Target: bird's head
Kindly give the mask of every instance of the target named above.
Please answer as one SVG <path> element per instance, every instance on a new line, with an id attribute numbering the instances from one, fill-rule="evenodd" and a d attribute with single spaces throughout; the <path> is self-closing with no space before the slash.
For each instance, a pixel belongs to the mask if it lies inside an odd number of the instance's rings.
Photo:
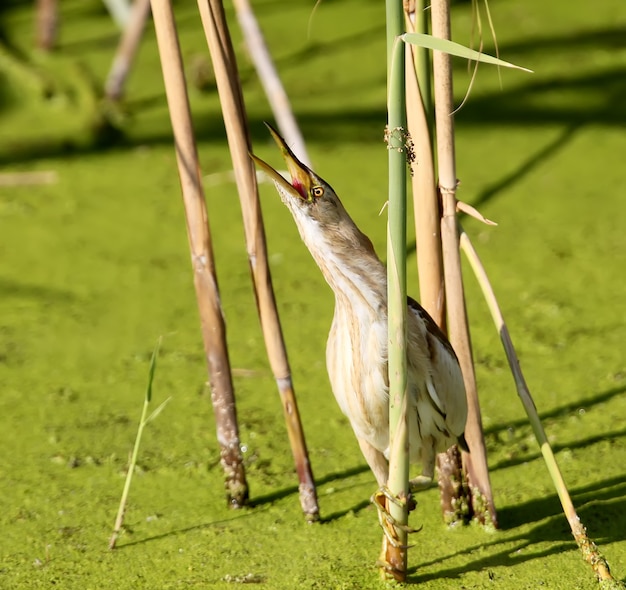
<path id="1" fill-rule="evenodd" d="M 292 213 L 302 232 L 302 225 L 316 221 L 326 227 L 330 227 L 341 223 L 342 219 L 348 217 L 340 201 L 332 187 L 296 157 L 283 139 L 272 126 L 266 123 L 273 138 L 281 151 L 291 177 L 291 183 L 269 164 L 252 154 L 251 158 L 269 177 L 274 183 L 280 195 L 282 200 Z"/>
<path id="2" fill-rule="evenodd" d="M 302 238 L 331 286 L 336 283 L 336 275 L 344 271 L 347 266 L 353 264 L 358 265 L 361 273 L 365 269 L 370 269 L 370 273 L 382 266 L 368 237 L 360 231 L 347 212 L 331 186 L 296 158 L 284 140 L 270 125 L 266 123 L 283 156 L 291 177 L 291 183 L 266 162 L 251 154 L 253 161 L 273 180 L 282 200 L 291 212 Z M 329 265 L 331 257 L 335 266 Z M 384 284 L 384 276 L 379 282 Z"/>

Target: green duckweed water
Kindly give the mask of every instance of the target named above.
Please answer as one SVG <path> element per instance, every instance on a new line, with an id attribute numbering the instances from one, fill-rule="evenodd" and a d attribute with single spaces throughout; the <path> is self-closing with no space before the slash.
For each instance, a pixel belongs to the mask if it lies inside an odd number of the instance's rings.
<path id="1" fill-rule="evenodd" d="M 96 0 L 68 0 L 62 3 L 60 47 L 51 57 L 32 52 L 32 3 L 11 1 L 0 9 L 4 58 L 0 64 L 0 172 L 54 170 L 56 183 L 0 188 L 0 588 L 135 589 L 232 588 L 245 583 L 268 589 L 375 589 L 385 587 L 374 568 L 382 536 L 369 498 L 375 483 L 329 390 L 324 363 L 325 340 L 332 315 L 332 297 L 271 186 L 261 188 L 272 272 L 324 521 L 306 525 L 299 508 L 297 485 L 276 388 L 266 359 L 249 278 L 238 199 L 233 184 L 207 182 L 207 194 L 253 508 L 234 512 L 226 507 L 191 276 L 174 153 L 153 31 L 149 28 L 127 90 L 121 138 L 102 131 L 92 87 L 105 78 L 117 40 L 117 29 Z M 502 71 L 502 90 L 495 70 L 481 67 L 470 101 L 457 116 L 459 195 L 500 224 L 495 229 L 464 221 L 491 276 L 544 424 L 582 520 L 621 581 L 626 575 L 626 366 L 624 155 L 626 151 L 624 12 L 621 0 L 597 4 L 499 2 L 491 5 L 503 58 L 535 69 L 534 76 Z M 428 589 L 594 589 L 597 585 L 576 547 L 512 383 L 500 345 L 474 280 L 467 272 L 467 293 L 492 481 L 501 529 L 492 533 L 473 526 L 449 530 L 441 523 L 437 489 L 421 494 L 411 523 L 424 526 L 409 554 L 411 582 Z M 384 8 L 375 2 L 321 3 L 307 33 L 312 3 L 255 2 L 255 8 L 307 139 L 316 170 L 334 186 L 357 222 L 384 254 L 385 217 L 377 215 L 385 200 L 387 158 L 382 137 L 385 93 Z M 171 395 L 167 408 L 145 431 L 122 536 L 114 553 L 107 549 L 140 412 L 151 350 L 160 334 L 164 339 L 154 387 L 154 405 Z M 209 76 L 204 91 L 190 90 L 203 173 L 227 172 L 230 166 L 216 95 Z M 272 118 L 232 20 L 256 153 L 276 165 L 280 159 L 260 121 Z M 194 3 L 177 3 L 176 10 L 189 75 L 209 59 Z M 456 40 L 467 43 L 471 24 L 469 3 L 454 8 Z M 459 62 L 455 87 L 460 102 L 469 77 Z M 409 290 L 418 294 L 412 256 Z M 51 82 L 51 98 L 41 95 Z"/>

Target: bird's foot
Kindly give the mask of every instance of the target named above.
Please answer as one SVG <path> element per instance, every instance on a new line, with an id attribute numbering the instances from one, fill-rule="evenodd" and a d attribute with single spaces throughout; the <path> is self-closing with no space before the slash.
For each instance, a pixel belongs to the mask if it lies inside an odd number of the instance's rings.
<path id="1" fill-rule="evenodd" d="M 401 499 L 393 495 L 387 486 L 382 486 L 371 496 L 371 502 L 377 507 L 379 522 L 381 527 L 387 540 L 392 546 L 402 548 L 408 548 L 408 546 L 402 545 L 399 541 L 398 529 L 407 533 L 412 533 L 419 532 L 422 527 L 416 529 L 400 523 L 391 515 L 387 507 L 387 501 L 399 506 L 407 505 L 409 511 L 413 510 L 417 505 L 410 495 L 406 500 Z"/>
<path id="2" fill-rule="evenodd" d="M 406 575 L 406 571 L 404 571 L 393 565 L 387 558 L 387 550 L 383 542 L 383 547 L 381 554 L 379 558 L 376 562 L 376 566 L 380 568 L 381 576 L 383 580 L 394 579 L 398 581 L 401 580 L 403 575 Z"/>

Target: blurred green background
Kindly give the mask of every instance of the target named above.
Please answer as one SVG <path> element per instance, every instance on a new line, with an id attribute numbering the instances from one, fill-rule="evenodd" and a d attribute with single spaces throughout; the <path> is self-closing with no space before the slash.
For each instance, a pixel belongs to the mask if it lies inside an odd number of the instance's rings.
<path id="1" fill-rule="evenodd" d="M 48 55 L 34 48 L 34 10 L 31 2 L 4 0 L 0 9 L 0 174 L 53 171 L 53 183 L 0 187 L 0 496 L 0 585 L 4 588 L 230 588 L 241 582 L 266 588 L 366 589 L 382 587 L 375 568 L 381 534 L 369 497 L 376 485 L 330 392 L 325 369 L 325 343 L 333 312 L 333 297 L 299 238 L 291 217 L 270 185 L 262 185 L 262 201 L 274 284 L 324 519 L 319 525 L 305 525 L 299 506 L 297 484 L 276 387 L 267 362 L 250 282 L 238 198 L 233 184 L 224 178 L 231 166 L 208 54 L 195 2 L 175 2 L 175 7 L 207 196 L 253 508 L 235 512 L 226 508 L 169 119 L 153 29 L 150 22 L 114 130 L 104 124 L 100 95 L 120 34 L 100 1 L 62 0 L 58 48 Z M 481 67 L 468 101 L 456 117 L 459 196 L 499 223 L 496 229 L 463 221 L 486 265 L 520 355 L 522 366 L 581 518 L 622 581 L 626 575 L 626 328 L 625 297 L 626 11 L 623 0 L 584 3 L 491 1 L 501 58 L 534 69 L 533 75 Z M 426 588 L 591 589 L 596 585 L 573 540 L 516 393 L 498 339 L 473 277 L 466 273 L 466 288 L 493 487 L 502 530 L 489 533 L 473 526 L 448 531 L 441 522 L 437 489 L 421 493 L 411 524 L 424 526 L 409 554 L 410 580 Z M 330 182 L 384 259 L 386 219 L 378 214 L 386 199 L 384 3 L 348 0 L 322 3 L 263 0 L 252 3 L 302 128 L 316 171 Z M 126 519 L 127 528 L 115 553 L 107 549 L 143 397 L 150 354 L 159 335 L 164 339 L 153 391 L 156 403 L 171 395 L 173 401 L 145 431 Z M 230 4 L 226 7 L 238 56 L 255 153 L 277 166 L 281 160 L 262 123 L 272 115 L 243 45 Z M 453 38 L 469 45 L 473 26 L 469 1 L 453 7 Z M 465 63 L 455 62 L 457 105 L 462 101 L 471 78 Z M 418 295 L 414 253 L 409 260 L 409 292 Z M 489 38 L 484 51 L 496 51 Z"/>

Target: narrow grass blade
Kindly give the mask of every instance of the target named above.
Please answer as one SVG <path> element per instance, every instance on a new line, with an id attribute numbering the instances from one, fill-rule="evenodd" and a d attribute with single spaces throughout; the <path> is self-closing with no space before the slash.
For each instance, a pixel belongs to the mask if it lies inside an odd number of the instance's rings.
<path id="1" fill-rule="evenodd" d="M 163 338 L 159 338 L 152 354 L 148 375 L 148 382 L 140 419 L 133 449 L 129 463 L 124 486 L 116 518 L 112 535 L 109 542 L 109 549 L 114 549 L 122 526 L 132 479 L 137 461 L 142 434 L 144 428 L 148 422 L 156 417 L 170 400 L 171 398 L 166 399 L 148 418 L 147 414 L 152 395 L 152 389 L 154 377 L 156 369 L 156 362 Z"/>
<path id="2" fill-rule="evenodd" d="M 160 337 L 157 342 L 154 349 L 151 357 L 149 369 L 148 380 L 146 391 L 146 401 L 149 402 L 151 401 L 152 393 L 152 388 L 156 366 L 156 361 L 161 347 L 162 341 L 162 337 Z"/>

